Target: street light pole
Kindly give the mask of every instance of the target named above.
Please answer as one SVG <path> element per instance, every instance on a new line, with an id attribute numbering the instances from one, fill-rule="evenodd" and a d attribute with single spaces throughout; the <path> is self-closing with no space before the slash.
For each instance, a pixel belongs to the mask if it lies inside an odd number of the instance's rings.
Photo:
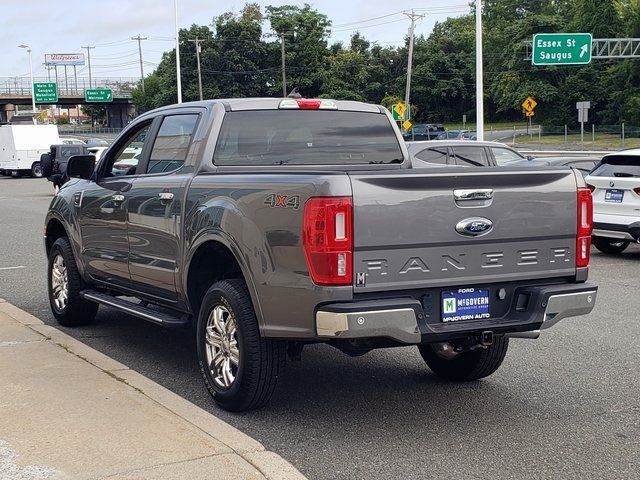
<path id="1" fill-rule="evenodd" d="M 201 44 L 203 40 L 196 37 L 195 40 L 189 40 L 195 43 L 196 52 L 197 66 L 198 76 L 199 94 L 199 98 L 201 102 L 203 99 L 203 91 L 202 87 L 201 68 L 200 56 L 201 50 Z"/>
<path id="2" fill-rule="evenodd" d="M 408 54 L 407 75 L 405 95 L 405 104 L 406 108 L 405 113 L 405 120 L 411 119 L 410 104 L 410 92 L 411 84 L 412 64 L 412 60 L 414 44 L 414 32 L 416 19 L 424 18 L 425 14 L 415 14 L 412 9 L 411 13 L 402 12 L 402 13 L 411 19 L 411 25 L 409 31 L 409 47 Z"/>
<path id="3" fill-rule="evenodd" d="M 174 0 L 175 26 L 175 38 L 176 44 L 175 48 L 176 54 L 176 69 L 177 91 L 177 103 L 182 103 L 182 90 L 181 81 L 179 43 L 179 37 L 178 14 L 178 0 Z"/>
<path id="4" fill-rule="evenodd" d="M 476 84 L 476 135 L 478 141 L 484 141 L 484 114 L 483 91 L 483 43 L 482 20 L 482 0 L 476 0 Z"/>
<path id="5" fill-rule="evenodd" d="M 282 80 L 282 84 L 283 98 L 287 97 L 286 71 L 285 58 L 285 35 L 283 31 L 280 35 L 281 45 L 281 60 Z"/>
<path id="6" fill-rule="evenodd" d="M 32 107 L 32 111 L 35 115 L 36 111 L 35 97 L 34 82 L 33 74 L 32 57 L 32 50 L 30 46 L 22 43 L 19 47 L 27 50 L 28 54 L 29 61 L 30 77 L 31 87 Z"/>

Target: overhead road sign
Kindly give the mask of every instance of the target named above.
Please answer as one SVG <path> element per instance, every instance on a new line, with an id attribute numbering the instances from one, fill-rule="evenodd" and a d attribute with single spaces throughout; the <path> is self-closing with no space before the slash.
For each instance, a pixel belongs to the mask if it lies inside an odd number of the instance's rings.
<path id="1" fill-rule="evenodd" d="M 34 93 L 35 103 L 48 104 L 54 104 L 58 102 L 58 97 L 57 84 L 54 82 L 45 82 L 43 83 L 34 83 L 33 86 Z"/>
<path id="2" fill-rule="evenodd" d="M 522 104 L 522 108 L 527 112 L 532 112 L 538 104 L 534 98 L 530 96 L 526 98 Z"/>
<path id="3" fill-rule="evenodd" d="M 45 54 L 45 64 L 52 66 L 80 66 L 85 65 L 85 57 L 83 53 L 75 53 L 71 54 Z"/>
<path id="4" fill-rule="evenodd" d="M 587 64 L 591 63 L 592 39 L 591 33 L 558 33 L 548 34 L 535 34 L 533 37 L 533 44 L 532 61 L 533 65 L 572 65 Z"/>
<path id="5" fill-rule="evenodd" d="M 96 88 L 92 89 L 85 89 L 85 101 L 92 103 L 98 103 L 113 102 L 113 97 L 112 90 L 107 88 Z"/>

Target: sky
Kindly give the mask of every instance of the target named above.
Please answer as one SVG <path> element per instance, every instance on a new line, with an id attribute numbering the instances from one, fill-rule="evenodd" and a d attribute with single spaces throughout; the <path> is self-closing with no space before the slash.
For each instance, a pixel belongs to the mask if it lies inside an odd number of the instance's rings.
<path id="1" fill-rule="evenodd" d="M 0 82 L 16 76 L 29 77 L 28 53 L 17 45 L 26 44 L 31 46 L 35 77 L 46 77 L 47 72 L 43 65 L 45 53 L 87 53 L 81 47 L 89 45 L 96 46 L 91 51 L 93 77 L 140 78 L 138 43 L 130 38 L 139 35 L 149 38 L 142 42 L 145 75 L 153 71 L 160 61 L 163 52 L 172 49 L 175 36 L 174 15 L 174 0 L 0 0 L 1 15 L 0 20 Z M 468 0 L 323 0 L 306 2 L 333 21 L 333 31 L 329 41 L 343 41 L 347 45 L 351 35 L 358 30 L 368 40 L 384 46 L 397 46 L 403 43 L 410 21 L 401 12 L 415 8 L 417 13 L 423 13 L 427 16 L 416 24 L 416 34 L 428 36 L 436 21 L 442 21 L 451 16 L 458 16 L 469 11 Z M 215 17 L 227 11 L 240 11 L 247 0 L 178 0 L 179 27 L 186 28 L 193 24 L 210 25 Z M 291 4 L 302 6 L 305 1 L 256 1 L 261 6 Z M 78 77 L 88 77 L 87 66 L 78 68 Z"/>

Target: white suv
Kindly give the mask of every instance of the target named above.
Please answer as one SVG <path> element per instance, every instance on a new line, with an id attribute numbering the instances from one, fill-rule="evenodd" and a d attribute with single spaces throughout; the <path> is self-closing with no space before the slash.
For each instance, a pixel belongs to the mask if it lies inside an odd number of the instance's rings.
<path id="1" fill-rule="evenodd" d="M 605 253 L 620 253 L 626 249 L 631 242 L 640 242 L 640 149 L 634 149 L 606 155 L 601 162 L 585 179 L 593 193 L 594 215 L 593 245 L 599 250 Z"/>

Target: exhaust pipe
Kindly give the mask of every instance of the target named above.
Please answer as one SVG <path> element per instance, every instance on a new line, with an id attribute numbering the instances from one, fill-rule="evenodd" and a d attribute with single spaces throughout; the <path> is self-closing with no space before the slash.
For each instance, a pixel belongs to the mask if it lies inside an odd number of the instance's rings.
<path id="1" fill-rule="evenodd" d="M 518 338 L 531 339 L 535 339 L 539 338 L 540 334 L 540 330 L 535 330 L 531 331 L 517 332 L 509 333 L 505 334 L 505 337 L 510 338 Z"/>

